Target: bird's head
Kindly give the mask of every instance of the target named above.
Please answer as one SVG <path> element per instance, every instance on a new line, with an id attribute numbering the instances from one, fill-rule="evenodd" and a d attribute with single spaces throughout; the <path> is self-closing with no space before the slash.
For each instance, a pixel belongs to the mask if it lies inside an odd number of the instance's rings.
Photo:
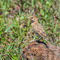
<path id="1" fill-rule="evenodd" d="M 38 22 L 37 18 L 35 16 L 31 16 L 27 18 L 32 21 L 31 22 L 31 23 Z"/>

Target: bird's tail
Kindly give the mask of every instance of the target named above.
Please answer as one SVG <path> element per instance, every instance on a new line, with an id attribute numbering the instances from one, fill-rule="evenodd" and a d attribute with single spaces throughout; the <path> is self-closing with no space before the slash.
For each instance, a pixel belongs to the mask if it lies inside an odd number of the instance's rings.
<path id="1" fill-rule="evenodd" d="M 48 48 L 54 51 L 57 49 L 56 45 L 54 43 L 54 46 L 51 42 L 50 38 L 46 37 L 48 38 L 45 38 L 47 46 L 48 46 Z"/>

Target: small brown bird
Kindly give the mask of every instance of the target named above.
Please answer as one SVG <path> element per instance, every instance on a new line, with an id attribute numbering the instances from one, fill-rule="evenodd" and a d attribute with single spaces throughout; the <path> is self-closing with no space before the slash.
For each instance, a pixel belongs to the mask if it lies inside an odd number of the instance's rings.
<path id="1" fill-rule="evenodd" d="M 44 29 L 43 30 L 43 26 L 40 24 L 38 22 L 37 18 L 34 16 L 29 16 L 31 17 L 27 18 L 31 20 L 31 25 L 32 29 L 34 32 L 35 33 L 39 36 L 43 37 L 46 41 L 48 43 L 46 43 L 49 48 L 53 50 L 57 49 L 56 48 L 56 46 L 50 44 L 49 40 L 49 36 L 48 38 L 47 36 Z M 54 46 L 54 47 L 53 48 L 53 46 Z"/>
<path id="2" fill-rule="evenodd" d="M 46 40 L 48 40 L 48 37 L 46 35 L 45 30 L 44 30 L 42 25 L 38 23 L 38 21 L 36 17 L 34 16 L 29 16 L 31 17 L 27 18 L 31 20 L 31 26 L 33 31 L 37 34 L 42 37 Z"/>

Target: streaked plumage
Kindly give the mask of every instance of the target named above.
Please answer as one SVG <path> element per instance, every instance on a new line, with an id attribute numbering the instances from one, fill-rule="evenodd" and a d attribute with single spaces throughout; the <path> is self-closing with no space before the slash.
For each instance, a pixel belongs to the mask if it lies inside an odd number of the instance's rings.
<path id="1" fill-rule="evenodd" d="M 46 35 L 45 30 L 44 30 L 42 25 L 38 23 L 38 21 L 36 17 L 34 16 L 30 16 L 29 18 L 31 21 L 31 26 L 33 31 L 40 36 L 44 38 L 45 38 L 46 41 L 48 38 Z"/>
<path id="2" fill-rule="evenodd" d="M 37 18 L 34 16 L 30 16 L 29 18 L 31 21 L 31 25 L 32 29 L 34 32 L 35 33 L 42 37 L 46 40 L 47 43 L 46 43 L 49 47 L 51 49 L 55 50 L 56 49 L 56 46 L 54 46 L 55 48 L 53 48 L 53 45 L 52 46 L 48 40 L 49 40 L 49 39 L 46 34 L 44 28 L 43 30 L 43 26 L 40 24 L 38 22 Z"/>

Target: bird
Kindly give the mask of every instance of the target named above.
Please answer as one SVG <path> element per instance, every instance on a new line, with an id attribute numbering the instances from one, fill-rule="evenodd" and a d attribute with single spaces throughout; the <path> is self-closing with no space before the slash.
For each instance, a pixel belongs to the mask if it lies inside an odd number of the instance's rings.
<path id="1" fill-rule="evenodd" d="M 37 18 L 35 16 L 31 16 L 27 18 L 29 19 L 27 20 L 31 20 L 31 25 L 33 32 L 39 36 L 40 36 L 45 39 L 47 45 L 49 49 L 54 50 L 52 51 L 56 50 L 56 46 L 53 46 L 56 44 L 52 45 L 49 41 L 51 40 L 50 39 L 46 34 L 45 30 L 44 30 L 42 25 L 39 23 L 38 22 Z"/>
<path id="2" fill-rule="evenodd" d="M 33 32 L 37 34 L 37 35 L 42 37 L 46 40 L 48 40 L 48 38 L 44 29 L 43 30 L 43 26 L 39 23 L 38 22 L 37 18 L 35 16 L 31 16 L 27 18 L 31 20 L 31 25 Z"/>

